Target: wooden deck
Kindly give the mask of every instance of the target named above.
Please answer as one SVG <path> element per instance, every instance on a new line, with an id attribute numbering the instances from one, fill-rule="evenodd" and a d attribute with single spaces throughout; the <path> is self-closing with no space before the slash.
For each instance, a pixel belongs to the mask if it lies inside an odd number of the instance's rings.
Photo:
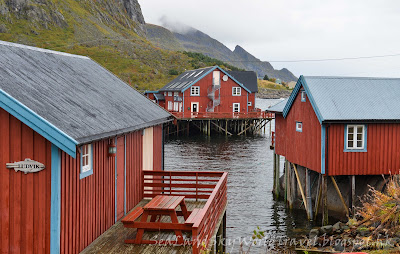
<path id="1" fill-rule="evenodd" d="M 119 221 L 104 233 L 80 253 L 84 254 L 93 253 L 152 253 L 156 254 L 167 253 L 175 253 L 179 254 L 188 253 L 192 253 L 192 246 L 169 246 L 151 245 L 143 244 L 139 245 L 135 244 L 125 244 L 124 240 L 128 238 L 135 239 L 137 229 L 125 228 L 121 222 Z M 150 239 L 155 240 L 160 239 L 175 240 L 175 232 L 145 232 L 142 239 Z M 207 201 L 201 201 L 187 200 L 186 205 L 190 211 L 196 208 L 203 208 Z M 150 199 L 144 199 L 135 207 L 142 207 L 150 201 Z M 163 216 L 162 222 L 171 222 L 169 216 Z M 187 232 L 183 235 L 189 239 L 192 235 Z M 178 221 L 185 222 L 181 216 Z"/>

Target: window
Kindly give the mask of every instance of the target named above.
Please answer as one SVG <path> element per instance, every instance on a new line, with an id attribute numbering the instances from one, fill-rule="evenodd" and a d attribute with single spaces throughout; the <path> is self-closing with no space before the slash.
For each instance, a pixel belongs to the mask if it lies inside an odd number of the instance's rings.
<path id="1" fill-rule="evenodd" d="M 233 112 L 240 112 L 240 103 L 233 103 Z"/>
<path id="2" fill-rule="evenodd" d="M 252 102 L 250 100 L 247 104 L 248 106 L 252 106 Z"/>
<path id="3" fill-rule="evenodd" d="M 301 101 L 304 102 L 306 101 L 306 93 L 303 89 L 303 91 L 301 91 Z"/>
<path id="4" fill-rule="evenodd" d="M 179 111 L 179 103 L 178 102 L 174 102 L 174 111 L 177 112 Z"/>
<path id="5" fill-rule="evenodd" d="M 232 90 L 232 95 L 235 96 L 240 96 L 241 94 L 241 87 L 233 87 Z"/>
<path id="6" fill-rule="evenodd" d="M 353 150 L 360 151 L 366 151 L 366 126 L 364 125 L 347 125 L 345 128 L 345 144 L 346 146 L 345 151 Z"/>
<path id="7" fill-rule="evenodd" d="M 168 96 L 172 96 L 172 92 L 168 92 Z"/>
<path id="8" fill-rule="evenodd" d="M 167 92 L 164 92 L 164 96 L 167 96 Z"/>
<path id="9" fill-rule="evenodd" d="M 174 92 L 174 96 L 179 96 L 179 92 Z"/>
<path id="10" fill-rule="evenodd" d="M 168 110 L 171 111 L 172 111 L 173 107 L 173 102 L 172 101 L 168 101 Z"/>
<path id="11" fill-rule="evenodd" d="M 298 132 L 302 132 L 302 122 L 296 122 L 296 131 Z"/>
<path id="12" fill-rule="evenodd" d="M 191 96 L 199 96 L 200 94 L 200 87 L 198 86 L 192 86 L 191 89 Z"/>
<path id="13" fill-rule="evenodd" d="M 93 174 L 93 170 L 92 165 L 93 161 L 92 152 L 92 145 L 90 144 L 86 144 L 81 147 L 81 164 L 80 179 L 81 179 Z"/>

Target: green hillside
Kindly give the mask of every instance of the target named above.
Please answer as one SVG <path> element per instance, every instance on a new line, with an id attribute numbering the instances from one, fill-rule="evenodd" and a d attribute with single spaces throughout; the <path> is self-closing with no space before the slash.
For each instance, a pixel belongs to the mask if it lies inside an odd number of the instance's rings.
<path id="1" fill-rule="evenodd" d="M 72 0 L 0 0 L 0 40 L 8 41 L 86 56 L 90 57 L 139 90 L 158 89 L 174 78 L 173 74 L 180 73 L 187 69 L 209 66 L 210 62 L 204 62 L 199 59 L 193 58 L 184 53 L 162 49 L 155 46 L 146 39 L 144 25 L 144 20 L 138 2 L 134 0 L 99 0 L 95 1 L 89 0 L 76 1 Z"/>

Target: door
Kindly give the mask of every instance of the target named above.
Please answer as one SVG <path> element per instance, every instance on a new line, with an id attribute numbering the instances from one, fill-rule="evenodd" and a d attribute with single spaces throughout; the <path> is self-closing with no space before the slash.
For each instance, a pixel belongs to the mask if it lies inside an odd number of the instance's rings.
<path id="1" fill-rule="evenodd" d="M 123 137 L 118 137 L 117 140 L 117 152 L 116 157 L 117 163 L 117 171 L 116 169 L 117 174 L 116 179 L 117 177 L 117 199 L 116 197 L 117 206 L 116 204 L 117 210 L 117 220 L 121 219 L 124 215 L 124 211 L 125 191 L 125 138 Z"/>
<path id="2" fill-rule="evenodd" d="M 235 112 L 239 113 L 240 111 L 240 103 L 233 103 L 233 112 Z"/>
<path id="3" fill-rule="evenodd" d="M 191 106 L 192 110 L 192 113 L 196 113 L 199 112 L 199 103 L 197 102 L 192 102 L 191 104 L 192 108 Z"/>

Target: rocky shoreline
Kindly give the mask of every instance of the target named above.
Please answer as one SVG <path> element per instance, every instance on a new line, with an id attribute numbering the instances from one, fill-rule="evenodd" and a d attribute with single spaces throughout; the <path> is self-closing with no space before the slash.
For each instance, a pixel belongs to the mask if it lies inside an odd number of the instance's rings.
<path id="1" fill-rule="evenodd" d="M 263 88 L 259 88 L 259 90 L 257 94 L 257 98 L 266 99 L 276 99 L 285 98 L 289 97 L 292 91 L 290 90 L 283 90 L 273 89 Z"/>

